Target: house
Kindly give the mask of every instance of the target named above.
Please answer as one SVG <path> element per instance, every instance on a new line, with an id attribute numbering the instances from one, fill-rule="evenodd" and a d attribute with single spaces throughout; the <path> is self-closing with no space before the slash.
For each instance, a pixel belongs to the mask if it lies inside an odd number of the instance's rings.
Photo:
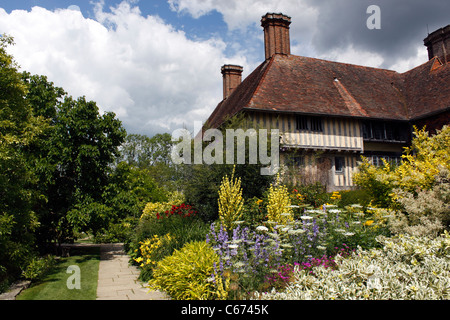
<path id="1" fill-rule="evenodd" d="M 394 162 L 400 161 L 403 148 L 411 143 L 413 126 L 426 127 L 432 132 L 450 122 L 450 25 L 435 31 L 423 41 L 429 52 L 429 61 L 405 73 L 293 55 L 290 52 L 290 29 L 291 18 L 282 14 L 268 13 L 262 17 L 261 24 L 264 30 L 266 60 L 242 81 L 242 66 L 224 65 L 221 69 L 223 77 L 223 100 L 219 103 L 206 122 L 205 127 L 218 128 L 230 117 L 243 112 L 255 128 L 278 128 L 280 132 L 281 163 L 298 169 L 297 182 L 310 182 L 319 181 L 325 184 L 329 191 L 350 189 L 354 187 L 352 177 L 362 156 L 368 157 L 374 164 L 381 164 L 383 159 Z"/>

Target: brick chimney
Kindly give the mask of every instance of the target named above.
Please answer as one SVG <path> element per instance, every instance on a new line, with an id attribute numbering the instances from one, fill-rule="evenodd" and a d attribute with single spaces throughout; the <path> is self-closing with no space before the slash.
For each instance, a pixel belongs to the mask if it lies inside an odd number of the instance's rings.
<path id="1" fill-rule="evenodd" d="M 270 58 L 275 54 L 290 54 L 290 41 L 289 26 L 291 23 L 291 17 L 284 15 L 280 13 L 268 13 L 262 17 L 261 21 L 261 25 L 264 29 L 265 51 L 265 56 L 266 60 Z"/>
<path id="2" fill-rule="evenodd" d="M 436 56 L 440 59 L 442 63 L 447 63 L 450 59 L 450 25 L 439 29 L 433 32 L 427 36 L 424 40 L 424 44 L 428 50 L 428 55 L 430 60 Z"/>
<path id="3" fill-rule="evenodd" d="M 225 65 L 221 67 L 221 72 L 223 76 L 223 98 L 224 100 L 228 98 L 237 86 L 241 83 L 242 79 L 243 66 L 233 65 Z"/>

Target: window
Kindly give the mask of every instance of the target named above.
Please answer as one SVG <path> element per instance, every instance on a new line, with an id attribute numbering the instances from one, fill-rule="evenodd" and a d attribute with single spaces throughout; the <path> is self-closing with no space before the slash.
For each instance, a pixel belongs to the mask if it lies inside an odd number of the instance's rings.
<path id="1" fill-rule="evenodd" d="M 293 167 L 301 167 L 305 165 L 305 158 L 302 156 L 291 156 L 293 157 L 289 157 L 287 161 L 288 166 Z"/>
<path id="2" fill-rule="evenodd" d="M 338 173 L 342 173 L 344 169 L 345 164 L 345 160 L 344 157 L 335 157 L 335 172 Z"/>
<path id="3" fill-rule="evenodd" d="M 308 123 L 308 117 L 298 116 L 297 119 L 297 130 L 309 130 Z"/>
<path id="4" fill-rule="evenodd" d="M 313 131 L 317 132 L 321 132 L 323 131 L 322 124 L 322 119 L 318 117 L 314 117 L 310 118 L 310 130 Z"/>
<path id="5" fill-rule="evenodd" d="M 374 121 L 364 121 L 362 124 L 363 139 L 367 140 L 386 141 L 391 141 L 406 142 L 408 135 L 409 129 L 407 124 L 403 123 L 388 122 Z"/>
<path id="6" fill-rule="evenodd" d="M 307 131 L 322 132 L 323 132 L 323 120 L 321 117 L 301 116 L 297 116 L 296 121 L 297 127 L 296 125 L 297 130 Z"/>
<path id="7" fill-rule="evenodd" d="M 387 156 L 377 155 L 373 155 L 368 158 L 372 165 L 379 167 L 384 166 L 384 162 L 383 159 L 387 162 L 392 166 L 397 166 L 401 164 L 401 156 Z"/>

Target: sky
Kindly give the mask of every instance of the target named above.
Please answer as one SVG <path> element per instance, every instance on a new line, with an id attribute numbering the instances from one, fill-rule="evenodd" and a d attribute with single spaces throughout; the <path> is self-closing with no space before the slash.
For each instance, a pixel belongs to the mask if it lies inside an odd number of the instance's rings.
<path id="1" fill-rule="evenodd" d="M 0 0 L 0 33 L 15 37 L 15 45 L 7 49 L 23 71 L 44 76 L 75 98 L 82 96 L 96 102 L 101 112 L 114 112 L 128 133 L 144 134 L 150 136 L 183 128 L 192 130 L 195 121 L 205 122 L 218 103 L 222 100 L 222 76 L 219 69 L 225 64 L 237 64 L 244 67 L 244 78 L 264 60 L 263 32 L 259 22 L 266 12 L 280 12 L 292 18 L 290 33 L 292 54 L 404 72 L 426 62 L 428 58 L 423 42 L 428 33 L 450 24 L 450 0 L 258 0 L 22 0 Z M 368 28 L 367 20 L 379 17 L 379 28 Z M 371 5 L 378 5 L 380 15 L 376 17 L 367 9 Z"/>

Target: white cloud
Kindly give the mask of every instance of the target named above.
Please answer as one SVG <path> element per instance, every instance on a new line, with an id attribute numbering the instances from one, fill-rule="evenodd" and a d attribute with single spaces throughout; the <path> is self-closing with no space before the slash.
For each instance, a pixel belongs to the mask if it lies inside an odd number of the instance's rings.
<path id="1" fill-rule="evenodd" d="M 220 66 L 231 60 L 245 66 L 249 65 L 243 56 L 225 57 L 224 52 L 226 45 L 221 39 L 210 39 L 202 41 L 189 40 L 183 32 L 175 29 L 156 16 L 142 16 L 138 8 L 125 1 L 107 13 L 103 9 L 103 3 L 97 4 L 95 10 L 95 20 L 85 18 L 80 11 L 67 9 L 51 11 L 35 6 L 30 12 L 18 10 L 13 11 L 9 14 L 0 8 L 0 33 L 12 34 L 17 44 L 9 49 L 23 69 L 35 74 L 45 75 L 58 86 L 62 87 L 71 95 L 75 97 L 85 95 L 87 99 L 96 101 L 102 111 L 114 111 L 130 133 L 144 133 L 150 135 L 160 132 L 171 131 L 184 125 L 188 127 L 195 121 L 206 119 L 220 100 L 222 95 Z"/>
<path id="2" fill-rule="evenodd" d="M 79 11 L 81 12 L 81 10 L 79 6 L 75 5 L 71 5 L 66 9 L 70 10 Z"/>
<path id="3" fill-rule="evenodd" d="M 341 62 L 374 67 L 382 67 L 404 72 L 427 61 L 426 48 L 421 44 L 420 34 L 402 32 L 402 30 L 417 30 L 416 17 L 421 17 L 424 7 L 428 13 L 422 19 L 432 19 L 428 11 L 435 12 L 432 8 L 436 6 L 438 0 L 432 1 L 433 5 L 423 7 L 423 1 L 402 0 L 412 4 L 405 12 L 405 6 L 399 6 L 387 0 L 376 0 L 382 3 L 383 33 L 369 32 L 366 26 L 367 14 L 366 9 L 369 5 L 357 0 L 346 0 L 342 3 L 330 0 L 319 1 L 309 0 L 230 0 L 226 1 L 218 0 L 168 0 L 173 10 L 182 14 L 190 14 L 193 18 L 198 18 L 211 12 L 216 11 L 221 13 L 230 30 L 241 30 L 243 38 L 250 39 L 249 44 L 256 40 L 263 41 L 263 37 L 259 23 L 262 15 L 268 12 L 281 12 L 292 17 L 292 22 L 290 31 L 291 45 L 291 53 L 297 55 L 321 58 Z M 411 51 L 411 47 L 418 48 L 417 52 Z M 443 6 L 442 10 L 447 9 Z"/>
<path id="4" fill-rule="evenodd" d="M 49 79 L 75 97 L 85 95 L 87 99 L 96 101 L 103 111 L 114 111 L 130 133 L 145 133 L 149 135 L 186 126 L 190 127 L 194 121 L 205 121 L 222 97 L 220 66 L 227 63 L 244 65 L 244 76 L 253 70 L 264 58 L 262 29 L 260 25 L 261 16 L 268 12 L 281 12 L 292 17 L 291 32 L 291 53 L 349 63 L 380 67 L 390 63 L 387 67 L 402 72 L 410 69 L 426 61 L 426 51 L 421 43 L 417 43 L 417 51 L 388 62 L 383 54 L 389 53 L 387 46 L 382 43 L 378 47 L 385 49 L 377 52 L 377 44 L 369 47 L 357 43 L 346 31 L 356 33 L 364 30 L 353 30 L 344 22 L 353 20 L 353 15 L 341 15 L 336 20 L 334 6 L 339 6 L 331 1 L 320 2 L 309 0 L 227 0 L 168 0 L 172 10 L 198 18 L 215 10 L 221 14 L 228 27 L 228 38 L 214 38 L 195 40 L 156 16 L 143 16 L 136 4 L 137 0 L 126 0 L 109 11 L 104 11 L 104 1 L 100 0 L 95 6 L 93 19 L 88 19 L 73 5 L 66 9 L 51 11 L 35 6 L 30 12 L 18 10 L 8 13 L 0 7 L 0 33 L 7 33 L 15 37 L 16 46 L 9 49 L 23 69 L 35 74 L 47 75 Z M 326 44 L 321 50 L 314 39 L 327 39 L 336 33 L 343 35 L 338 39 L 351 39 L 334 46 Z M 360 20 L 365 21 L 365 10 Z M 235 52 L 228 56 L 224 52 Z"/>
<path id="5" fill-rule="evenodd" d="M 318 58 L 344 63 L 348 63 L 373 67 L 379 68 L 382 65 L 384 61 L 383 57 L 379 54 L 375 52 L 366 51 L 362 50 L 356 50 L 351 44 L 343 48 L 335 49 L 329 52 L 319 55 L 318 54 Z"/>
<path id="6" fill-rule="evenodd" d="M 304 1 L 294 0 L 261 0 L 257 1 L 249 0 L 230 0 L 226 1 L 218 0 L 168 0 L 173 10 L 181 13 L 186 12 L 197 18 L 214 10 L 218 11 L 224 16 L 224 20 L 231 30 L 238 29 L 244 29 L 253 24 L 259 25 L 260 20 L 263 15 L 268 12 L 281 12 L 292 17 L 299 17 L 296 21 L 298 26 L 308 29 L 311 24 L 317 17 L 318 12 L 315 8 L 304 4 Z"/>

